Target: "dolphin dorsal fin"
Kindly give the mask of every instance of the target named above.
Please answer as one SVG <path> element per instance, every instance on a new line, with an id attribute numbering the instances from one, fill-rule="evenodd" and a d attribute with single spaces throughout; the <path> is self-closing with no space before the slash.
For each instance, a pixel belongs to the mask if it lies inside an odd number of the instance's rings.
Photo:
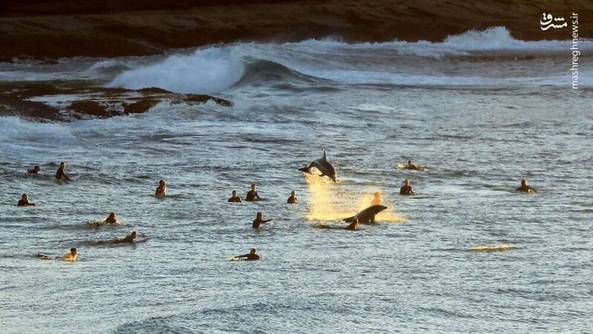
<path id="1" fill-rule="evenodd" d="M 326 152 L 324 148 L 323 153 L 323 159 L 326 160 Z"/>

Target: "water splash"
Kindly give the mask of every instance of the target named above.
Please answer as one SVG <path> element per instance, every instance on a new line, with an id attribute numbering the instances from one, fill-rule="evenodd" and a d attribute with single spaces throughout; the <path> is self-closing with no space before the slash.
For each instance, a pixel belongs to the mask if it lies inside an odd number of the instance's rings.
<path id="1" fill-rule="evenodd" d="M 377 222 L 403 223 L 408 219 L 396 214 L 394 207 L 395 206 L 393 202 L 381 196 L 381 192 L 375 190 L 369 189 L 361 196 L 350 191 L 340 186 L 340 182 L 335 183 L 326 177 L 320 177 L 316 170 L 312 169 L 312 174 L 304 173 L 306 184 L 307 182 L 309 197 L 309 211 L 306 215 L 306 220 L 317 221 L 334 221 L 349 217 L 366 208 L 373 205 L 374 194 L 378 192 L 383 205 L 389 208 L 377 215 Z"/>

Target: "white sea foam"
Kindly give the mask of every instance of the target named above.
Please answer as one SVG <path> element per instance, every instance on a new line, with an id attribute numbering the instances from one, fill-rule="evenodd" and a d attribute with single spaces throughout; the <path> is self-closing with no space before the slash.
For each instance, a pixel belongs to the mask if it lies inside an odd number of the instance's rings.
<path id="1" fill-rule="evenodd" d="M 234 56 L 231 49 L 225 48 L 210 48 L 198 50 L 189 55 L 173 55 L 160 62 L 140 67 L 121 73 L 107 87 L 121 87 L 131 89 L 139 89 L 149 87 L 157 87 L 181 93 L 209 93 L 218 92 L 228 88 L 241 79 L 244 69 L 242 62 Z"/>
<path id="2" fill-rule="evenodd" d="M 462 34 L 449 36 L 441 42 L 420 41 L 416 42 L 396 41 L 381 43 L 349 43 L 333 40 L 309 40 L 293 43 L 238 43 L 225 46 L 200 49 L 191 54 L 173 55 L 163 60 L 124 71 L 115 77 L 107 86 L 135 89 L 150 87 L 157 87 L 181 93 L 218 93 L 233 87 L 246 72 L 246 68 L 255 61 L 262 60 L 277 63 L 307 76 L 349 84 L 373 84 L 461 86 L 466 85 L 488 86 L 523 85 L 565 85 L 563 70 L 559 66 L 523 72 L 525 77 L 518 77 L 518 72 L 509 67 L 497 69 L 497 61 L 488 61 L 483 66 L 491 71 L 480 71 L 480 67 L 459 65 L 454 72 L 441 63 L 435 64 L 434 59 L 445 61 L 447 57 L 464 56 L 463 61 L 476 62 L 482 56 L 512 56 L 500 59 L 507 62 L 515 56 L 520 55 L 552 56 L 557 57 L 566 54 L 571 41 L 546 40 L 536 41 L 524 41 L 513 38 L 505 27 L 494 27 L 481 31 L 469 31 Z M 593 49 L 593 40 L 583 40 L 580 44 L 581 50 Z M 95 64 L 98 69 L 113 66 L 112 62 Z M 580 80 L 581 86 L 587 85 L 587 80 Z M 411 62 L 423 66 L 410 66 Z M 425 66 L 422 58 L 428 60 Z M 417 61 L 412 57 L 421 57 Z M 534 60 L 534 67 L 539 64 Z"/>

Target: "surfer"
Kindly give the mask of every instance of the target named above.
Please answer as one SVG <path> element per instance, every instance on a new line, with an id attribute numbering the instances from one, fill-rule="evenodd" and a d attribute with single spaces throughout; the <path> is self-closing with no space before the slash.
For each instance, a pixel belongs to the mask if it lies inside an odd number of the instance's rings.
<path id="1" fill-rule="evenodd" d="M 359 221 L 357 217 L 354 217 L 352 220 L 351 224 L 344 228 L 346 230 L 350 230 L 354 231 L 359 229 Z"/>
<path id="2" fill-rule="evenodd" d="M 297 204 L 298 202 L 298 200 L 296 196 L 296 192 L 294 191 L 292 191 L 288 199 L 287 198 L 287 203 L 290 204 Z"/>
<path id="3" fill-rule="evenodd" d="M 257 212 L 256 217 L 253 221 L 252 224 L 252 228 L 257 229 L 259 229 L 262 223 L 266 223 L 272 221 L 272 219 L 263 220 L 263 213 L 261 212 Z"/>
<path id="4" fill-rule="evenodd" d="M 251 190 L 249 191 L 248 192 L 245 199 L 247 201 L 258 201 L 262 199 L 258 194 L 257 191 L 256 186 L 255 184 L 251 184 Z"/>
<path id="5" fill-rule="evenodd" d="M 117 244 L 128 243 L 133 244 L 137 242 L 137 235 L 136 231 L 132 231 L 129 235 L 127 235 L 124 237 L 116 239 L 110 240 L 102 240 L 91 242 L 97 245 L 112 244 Z M 145 239 L 140 242 L 146 241 L 146 239 Z"/>
<path id="6" fill-rule="evenodd" d="M 526 179 L 522 179 L 521 182 L 521 186 L 516 189 L 516 191 L 528 193 L 537 193 L 537 190 L 534 188 L 528 185 L 527 181 Z"/>
<path id="7" fill-rule="evenodd" d="M 256 255 L 257 250 L 254 248 L 253 247 L 250 251 L 250 253 L 233 257 L 233 259 L 237 260 L 248 261 L 253 261 L 260 260 L 260 257 L 257 253 Z"/>
<path id="8" fill-rule="evenodd" d="M 67 253 L 61 258 L 65 261 L 72 261 L 70 262 L 76 261 L 78 256 L 77 249 L 75 248 L 71 248 L 69 253 Z"/>
<path id="9" fill-rule="evenodd" d="M 111 242 L 115 244 L 124 243 L 134 243 L 136 240 L 137 235 L 136 231 L 132 231 L 130 234 L 122 238 L 116 239 Z"/>
<path id="10" fill-rule="evenodd" d="M 371 202 L 371 206 L 377 205 L 381 205 L 382 201 L 381 197 L 381 193 L 380 192 L 376 192 L 375 191 L 374 196 Z"/>
<path id="11" fill-rule="evenodd" d="M 55 257 L 55 259 L 63 259 L 61 260 L 73 262 L 77 260 L 78 255 L 77 250 L 76 248 L 71 248 L 70 251 L 61 257 Z M 50 256 L 42 253 L 38 253 L 37 255 L 36 253 L 36 257 L 43 260 L 49 260 L 54 259 Z"/>
<path id="12" fill-rule="evenodd" d="M 18 201 L 17 206 L 20 207 L 31 206 L 35 206 L 35 204 L 29 202 L 28 195 L 26 194 L 22 194 L 21 199 Z"/>
<path id="13" fill-rule="evenodd" d="M 400 195 L 406 196 L 415 195 L 415 192 L 414 192 L 410 181 L 406 179 L 404 182 L 404 184 L 400 189 Z"/>
<path id="14" fill-rule="evenodd" d="M 60 180 L 61 181 L 70 181 L 71 179 L 65 172 L 65 162 L 61 162 L 59 167 L 56 172 L 56 179 Z"/>
<path id="15" fill-rule="evenodd" d="M 155 197 L 159 198 L 163 198 L 166 196 L 166 192 L 167 186 L 165 181 L 164 180 L 160 180 L 158 185 L 155 191 Z"/>
<path id="16" fill-rule="evenodd" d="M 39 174 L 40 170 L 40 166 L 37 165 L 32 168 L 33 169 L 28 169 L 27 173 L 29 174 L 33 174 L 35 175 Z"/>
<path id="17" fill-rule="evenodd" d="M 236 190 L 234 190 L 232 191 L 232 195 L 228 200 L 228 202 L 236 202 L 240 203 L 241 201 L 241 199 L 237 194 Z"/>
<path id="18" fill-rule="evenodd" d="M 119 224 L 119 221 L 118 221 L 116 216 L 114 212 L 111 212 L 107 218 L 104 221 L 105 224 Z"/>
<path id="19" fill-rule="evenodd" d="M 411 160 L 408 160 L 407 165 L 405 167 L 406 169 L 411 170 L 420 170 L 420 168 L 414 164 Z"/>

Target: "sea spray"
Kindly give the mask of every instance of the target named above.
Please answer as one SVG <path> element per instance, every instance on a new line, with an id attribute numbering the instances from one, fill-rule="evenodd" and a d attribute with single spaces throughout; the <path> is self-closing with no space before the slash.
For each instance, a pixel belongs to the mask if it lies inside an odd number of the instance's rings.
<path id="1" fill-rule="evenodd" d="M 244 69 L 242 62 L 233 53 L 229 48 L 213 48 L 200 49 L 189 55 L 172 55 L 162 61 L 123 72 L 113 79 L 107 86 L 112 87 L 119 87 L 131 89 L 138 89 L 150 87 L 157 87 L 180 93 L 210 93 L 222 91 L 230 87 L 240 80 L 243 75 Z"/>
<path id="2" fill-rule="evenodd" d="M 304 173 L 308 188 L 309 200 L 309 211 L 306 216 L 307 220 L 314 221 L 333 221 L 352 216 L 368 207 L 372 205 L 373 195 L 376 191 L 365 191 L 362 196 L 359 195 L 342 187 L 340 183 L 335 183 L 328 178 L 315 174 L 315 169 L 312 169 L 313 174 Z M 377 222 L 393 222 L 398 223 L 405 222 L 407 219 L 396 214 L 394 203 L 383 197 L 381 203 L 389 208 L 377 215 Z"/>

